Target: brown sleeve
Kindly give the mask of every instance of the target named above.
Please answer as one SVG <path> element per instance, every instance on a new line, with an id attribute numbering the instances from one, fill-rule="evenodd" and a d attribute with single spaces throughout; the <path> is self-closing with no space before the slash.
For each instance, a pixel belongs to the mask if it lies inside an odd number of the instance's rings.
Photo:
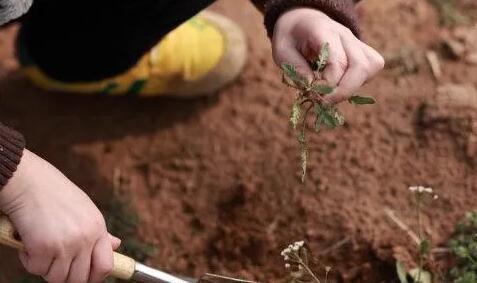
<path id="1" fill-rule="evenodd" d="M 354 5 L 361 0 L 252 0 L 256 7 L 264 13 L 264 20 L 268 35 L 272 37 L 275 24 L 280 15 L 284 12 L 292 8 L 299 7 L 308 7 L 317 9 L 325 13 L 336 21 L 347 27 L 357 36 L 359 36 L 359 30 L 357 22 L 357 14 Z"/>
<path id="2" fill-rule="evenodd" d="M 0 190 L 6 185 L 8 181 L 12 176 L 20 162 L 25 146 L 25 142 L 24 138 L 21 134 L 10 128 L 0 123 Z"/>

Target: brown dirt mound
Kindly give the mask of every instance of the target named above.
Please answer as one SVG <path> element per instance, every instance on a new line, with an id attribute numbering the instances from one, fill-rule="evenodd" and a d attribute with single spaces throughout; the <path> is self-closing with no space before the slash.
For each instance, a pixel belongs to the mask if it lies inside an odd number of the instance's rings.
<path id="1" fill-rule="evenodd" d="M 304 238 L 324 262 L 337 268 L 336 277 L 343 282 L 392 282 L 394 260 L 412 261 L 415 248 L 407 235 L 386 218 L 383 209 L 388 206 L 413 228 L 415 223 L 408 186 L 418 184 L 432 186 L 440 196 L 424 213 L 424 228 L 436 245 L 444 244 L 456 221 L 467 211 L 475 208 L 474 196 L 477 192 L 475 141 L 468 136 L 477 132 L 475 112 L 455 108 L 442 110 L 432 104 L 436 96 L 436 84 L 426 64 L 419 63 L 414 73 L 403 73 L 391 68 L 362 89 L 362 93 L 376 96 L 379 102 L 375 107 L 356 108 L 345 104 L 342 108 L 349 121 L 344 128 L 310 136 L 311 157 L 306 185 L 301 186 L 297 158 L 297 145 L 288 125 L 289 106 L 292 100 L 291 92 L 281 84 L 279 73 L 271 59 L 270 48 L 261 24 L 261 16 L 245 1 L 222 1 L 213 7 L 240 23 L 250 38 L 250 57 L 245 71 L 237 82 L 223 90 L 218 96 L 189 101 L 164 98 L 143 100 L 70 97 L 44 93 L 32 87 L 18 71 L 13 59 L 12 42 L 16 26 L 0 32 L 0 118 L 24 132 L 30 148 L 57 166 L 98 201 L 103 202 L 112 194 L 114 178 L 120 175 L 120 192 L 129 199 L 141 217 L 140 236 L 158 247 L 157 255 L 148 263 L 179 273 L 198 275 L 206 271 L 241 276 L 266 282 L 276 282 L 285 275 L 280 250 L 290 242 Z M 368 0 L 360 8 L 365 39 L 382 52 L 394 52 L 404 46 L 421 50 L 438 45 L 440 32 L 435 11 L 426 1 L 397 0 L 393 1 Z M 477 84 L 477 67 L 443 59 L 444 82 Z M 0 269 L 0 282 L 13 282 L 14 275 Z M 0 257 L 13 254 L 1 249 Z M 331 248 L 340 241 L 344 244 Z"/>

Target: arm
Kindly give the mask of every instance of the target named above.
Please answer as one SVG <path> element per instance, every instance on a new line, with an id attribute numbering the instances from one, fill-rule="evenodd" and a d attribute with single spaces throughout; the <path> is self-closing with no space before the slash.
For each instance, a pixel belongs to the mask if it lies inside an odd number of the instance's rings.
<path id="1" fill-rule="evenodd" d="M 112 236 L 107 232 L 104 218 L 89 197 L 49 163 L 25 149 L 25 141 L 22 135 L 14 130 L 0 123 L 0 212 L 8 216 L 16 228 L 25 245 L 25 249 L 20 252 L 20 260 L 27 271 L 31 273 L 42 277 L 49 282 L 73 282 L 90 283 L 102 282 L 111 271 L 113 267 L 113 250 L 119 246 L 120 240 Z M 31 5 L 32 0 L 0 0 L 0 25 L 7 23 L 25 13 Z"/>
<path id="2" fill-rule="evenodd" d="M 2 180 L 5 184 L 0 190 L 0 212 L 8 216 L 17 230 L 25 246 L 24 250 L 20 252 L 20 260 L 27 271 L 31 273 L 42 277 L 49 282 L 101 282 L 111 271 L 113 267 L 113 250 L 119 246 L 120 241 L 107 233 L 103 216 L 86 194 L 77 187 L 54 167 L 28 150 L 21 148 L 24 144 L 19 134 L 1 125 L 2 140 L 1 144 L 3 149 L 0 161 Z"/>

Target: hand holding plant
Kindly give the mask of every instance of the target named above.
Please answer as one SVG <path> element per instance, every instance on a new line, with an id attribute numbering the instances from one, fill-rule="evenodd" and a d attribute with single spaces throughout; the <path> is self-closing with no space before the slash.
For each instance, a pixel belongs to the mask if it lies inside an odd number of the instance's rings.
<path id="1" fill-rule="evenodd" d="M 299 74 L 295 66 L 286 63 L 282 65 L 283 75 L 283 82 L 287 85 L 297 90 L 298 92 L 292 107 L 290 119 L 292 128 L 297 132 L 297 137 L 300 147 L 300 154 L 302 173 L 302 183 L 305 180 L 308 155 L 308 149 L 305 135 L 306 133 L 307 119 L 311 112 L 314 118 L 314 128 L 317 133 L 323 125 L 330 129 L 334 129 L 344 124 L 345 119 L 336 106 L 331 104 L 327 100 L 327 96 L 333 92 L 334 88 L 328 85 L 323 75 L 329 61 L 330 52 L 328 43 L 324 43 L 321 48 L 320 53 L 317 59 L 313 61 L 311 68 L 318 73 L 311 82 Z M 354 95 L 348 98 L 348 102 L 355 105 L 374 104 L 375 100 L 371 97 L 365 97 Z"/>
<path id="2" fill-rule="evenodd" d="M 276 22 L 272 40 L 272 46 L 274 61 L 280 66 L 285 63 L 292 65 L 296 68 L 297 72 L 309 82 L 313 80 L 314 74 L 309 62 L 315 60 L 325 42 L 329 44 L 329 65 L 323 70 L 323 77 L 331 86 L 336 87 L 326 98 L 330 103 L 338 103 L 346 100 L 364 84 L 377 74 L 384 66 L 384 59 L 377 51 L 362 41 L 348 28 L 334 20 L 321 11 L 310 8 L 295 8 L 283 13 Z"/>

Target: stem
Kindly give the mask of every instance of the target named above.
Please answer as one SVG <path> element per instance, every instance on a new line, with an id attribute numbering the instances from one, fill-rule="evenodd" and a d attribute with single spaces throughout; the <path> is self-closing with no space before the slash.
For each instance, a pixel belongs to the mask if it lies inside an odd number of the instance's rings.
<path id="1" fill-rule="evenodd" d="M 309 274 L 315 281 L 315 282 L 320 283 L 321 283 L 321 282 L 309 267 L 305 264 L 304 263 L 301 259 L 300 257 L 300 264 Z"/>
<path id="2" fill-rule="evenodd" d="M 326 102 L 322 95 L 318 94 L 320 93 L 315 93 L 315 97 L 317 97 L 320 102 L 325 103 Z"/>
<path id="3" fill-rule="evenodd" d="M 417 283 L 421 283 L 421 273 L 423 266 L 422 267 L 423 263 L 422 244 L 423 241 L 422 236 L 421 213 L 421 193 L 417 193 L 416 196 L 417 222 L 418 228 L 419 248 L 419 266 L 417 279 Z"/>
<path id="4" fill-rule="evenodd" d="M 468 255 L 466 256 L 472 263 L 473 264 L 475 265 L 477 262 L 473 259 L 471 255 Z"/>
<path id="5" fill-rule="evenodd" d="M 313 103 L 313 101 L 309 98 L 308 98 L 304 100 L 299 104 L 302 105 L 308 102 Z"/>
<path id="6" fill-rule="evenodd" d="M 326 271 L 325 279 L 325 283 L 328 283 L 328 280 L 329 270 Z"/>
<path id="7" fill-rule="evenodd" d="M 306 125 L 307 117 L 310 110 L 313 108 L 314 104 L 311 100 L 310 103 L 311 103 L 310 105 L 306 110 L 304 116 L 303 115 L 302 130 L 304 134 L 306 127 Z"/>

